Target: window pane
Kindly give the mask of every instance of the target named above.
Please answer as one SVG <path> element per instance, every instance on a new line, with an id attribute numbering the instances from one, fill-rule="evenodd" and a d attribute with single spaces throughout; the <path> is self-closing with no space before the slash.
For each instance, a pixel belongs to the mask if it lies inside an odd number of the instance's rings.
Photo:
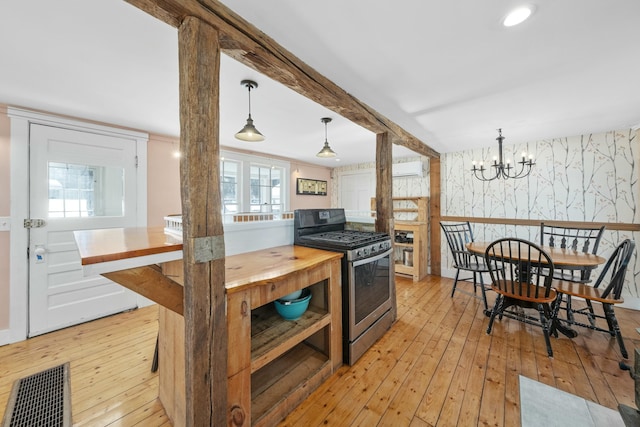
<path id="1" fill-rule="evenodd" d="M 240 164 L 238 162 L 226 160 L 221 160 L 221 189 L 223 209 L 223 213 L 234 213 L 238 212 L 239 198 L 239 193 L 238 189 Z"/>
<path id="2" fill-rule="evenodd" d="M 48 166 L 49 182 L 48 190 L 49 194 L 49 217 L 86 217 L 109 216 L 124 216 L 124 168 L 118 168 L 50 162 Z"/>
<path id="3" fill-rule="evenodd" d="M 268 204 L 270 201 L 270 185 L 271 169 L 270 167 L 251 165 L 250 182 L 250 202 L 252 206 L 251 212 L 260 211 L 260 208 L 255 209 L 255 205 L 259 205 Z"/>
<path id="4" fill-rule="evenodd" d="M 279 205 L 277 210 L 276 206 L 281 204 L 281 178 L 282 170 L 278 168 L 273 168 L 271 176 L 271 187 L 270 202 L 274 207 L 274 211 L 279 211 Z"/>

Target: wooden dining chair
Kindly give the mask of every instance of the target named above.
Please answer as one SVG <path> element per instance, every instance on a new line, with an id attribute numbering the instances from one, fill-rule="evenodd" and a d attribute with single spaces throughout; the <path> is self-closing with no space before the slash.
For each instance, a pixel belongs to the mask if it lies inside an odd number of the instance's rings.
<path id="1" fill-rule="evenodd" d="M 504 238 L 492 242 L 485 251 L 485 259 L 492 280 L 491 288 L 498 294 L 490 316 L 487 332 L 490 335 L 496 316 L 502 319 L 503 315 L 530 324 L 542 327 L 549 358 L 553 356 L 550 339 L 553 319 L 552 304 L 556 301 L 557 293 L 551 286 L 554 269 L 553 263 L 549 255 L 535 243 L 516 238 Z M 535 309 L 539 312 L 537 318 L 525 312 L 530 309 Z M 514 312 L 509 307 L 519 307 L 522 309 Z"/>
<path id="2" fill-rule="evenodd" d="M 441 227 L 444 233 L 452 255 L 453 265 L 456 270 L 456 274 L 452 288 L 451 297 L 453 297 L 457 287 L 458 281 L 472 281 L 474 286 L 474 294 L 477 294 L 476 290 L 480 286 L 482 299 L 484 306 L 484 314 L 489 315 L 488 305 L 486 295 L 486 290 L 482 275 L 489 272 L 483 258 L 468 251 L 466 247 L 466 244 L 474 241 L 473 233 L 469 222 L 447 224 L 440 222 Z M 471 273 L 471 277 L 460 278 L 460 271 L 466 271 Z"/>
<path id="3" fill-rule="evenodd" d="M 573 250 L 596 255 L 598 250 L 599 244 L 605 228 L 604 226 L 598 227 L 564 227 L 548 225 L 542 221 L 540 231 L 540 245 Z M 562 267 L 556 266 L 554 273 L 554 279 L 583 283 L 589 282 L 592 271 L 595 267 Z"/>
<path id="4" fill-rule="evenodd" d="M 614 311 L 614 306 L 624 302 L 621 294 L 628 265 L 635 247 L 635 242 L 627 239 L 620 243 L 611 255 L 593 286 L 588 284 L 565 281 L 553 281 L 552 285 L 559 294 L 553 313 L 555 321 L 583 327 L 607 333 L 616 338 L 623 357 L 629 358 Z M 571 296 L 582 298 L 587 303 L 587 307 L 575 308 L 571 300 Z M 595 311 L 593 302 L 601 303 L 603 315 Z M 604 319 L 607 323 L 606 329 L 597 324 L 596 319 Z M 560 309 L 566 311 L 566 319 L 561 319 L 558 315 Z M 580 319 L 588 319 L 588 325 L 576 319 L 576 315 L 585 316 Z"/>

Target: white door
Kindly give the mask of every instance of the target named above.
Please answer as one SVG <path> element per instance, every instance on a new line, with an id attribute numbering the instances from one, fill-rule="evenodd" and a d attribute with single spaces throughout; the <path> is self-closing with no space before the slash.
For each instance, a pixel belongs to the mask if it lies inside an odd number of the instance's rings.
<path id="1" fill-rule="evenodd" d="M 366 172 L 364 173 L 344 174 L 340 176 L 340 207 L 350 211 L 371 211 L 371 198 L 375 196 L 375 177 L 372 172 Z"/>
<path id="2" fill-rule="evenodd" d="M 30 124 L 30 162 L 29 204 L 30 219 L 44 219 L 44 226 L 29 229 L 29 337 L 136 307 L 136 294 L 100 276 L 84 277 L 78 252 L 73 237 L 73 230 L 136 226 L 136 199 L 137 177 L 135 140 L 36 124 Z"/>

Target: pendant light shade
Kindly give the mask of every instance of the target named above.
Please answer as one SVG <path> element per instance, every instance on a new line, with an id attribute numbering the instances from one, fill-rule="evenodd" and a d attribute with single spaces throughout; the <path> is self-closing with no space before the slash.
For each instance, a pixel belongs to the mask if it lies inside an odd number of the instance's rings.
<path id="1" fill-rule="evenodd" d="M 255 128 L 251 115 L 251 95 L 250 97 L 251 90 L 258 87 L 257 83 L 253 81 L 249 80 L 242 80 L 240 85 L 247 87 L 248 91 L 249 99 L 249 112 L 246 124 L 239 132 L 235 134 L 235 138 L 244 141 L 253 142 L 257 142 L 262 141 L 266 138 Z"/>
<path id="2" fill-rule="evenodd" d="M 323 148 L 315 155 L 318 157 L 325 158 L 336 157 L 337 155 L 330 147 L 327 138 L 327 124 L 333 120 L 330 118 L 323 118 L 322 117 L 321 122 L 323 122 L 325 126 L 325 139 Z"/>

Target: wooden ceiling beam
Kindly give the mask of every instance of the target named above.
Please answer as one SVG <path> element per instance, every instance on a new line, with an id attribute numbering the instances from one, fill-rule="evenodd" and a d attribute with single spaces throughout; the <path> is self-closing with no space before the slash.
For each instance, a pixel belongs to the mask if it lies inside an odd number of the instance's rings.
<path id="1" fill-rule="evenodd" d="M 218 30 L 220 34 L 220 47 L 222 52 L 249 67 L 276 81 L 376 134 L 388 132 L 393 143 L 407 148 L 419 154 L 432 158 L 439 158 L 440 154 L 404 129 L 345 91 L 298 58 L 264 33 L 222 4 L 214 0 L 125 0 L 131 4 L 170 25 L 177 27 L 186 16 L 194 16 Z"/>

